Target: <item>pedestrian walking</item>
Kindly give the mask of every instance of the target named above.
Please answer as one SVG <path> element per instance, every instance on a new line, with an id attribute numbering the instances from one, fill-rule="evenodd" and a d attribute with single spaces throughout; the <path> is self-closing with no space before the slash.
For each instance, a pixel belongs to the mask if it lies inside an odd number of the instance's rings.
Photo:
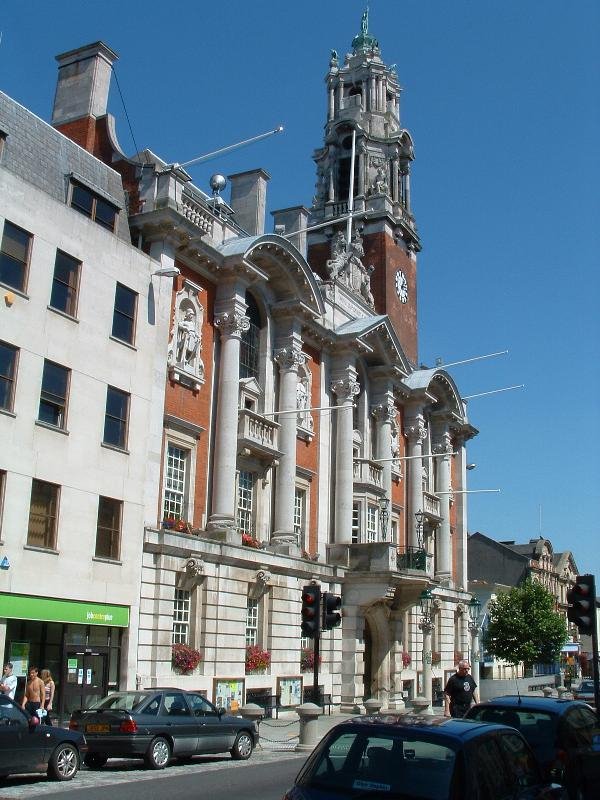
<path id="1" fill-rule="evenodd" d="M 22 702 L 22 708 L 26 710 L 30 715 L 36 714 L 37 710 L 43 707 L 45 695 L 45 687 L 43 682 L 39 677 L 39 670 L 37 666 L 30 666 L 28 672 L 28 677 Z"/>
<path id="2" fill-rule="evenodd" d="M 40 677 L 44 684 L 44 707 L 47 713 L 43 721 L 48 725 L 52 725 L 51 717 L 51 713 L 53 709 L 53 703 L 55 692 L 55 683 L 53 680 L 51 672 L 47 669 L 43 669 L 40 674 Z"/>
<path id="3" fill-rule="evenodd" d="M 3 675 L 0 684 L 0 692 L 6 695 L 12 699 L 14 699 L 18 681 L 17 676 L 13 675 L 13 665 L 11 662 L 7 662 L 3 668 Z"/>
<path id="4" fill-rule="evenodd" d="M 469 674 L 470 666 L 468 660 L 462 660 L 458 662 L 457 671 L 447 680 L 444 692 L 444 716 L 458 718 L 463 717 L 471 706 L 479 700 L 476 695 L 477 689 L 477 685 L 473 677 Z"/>

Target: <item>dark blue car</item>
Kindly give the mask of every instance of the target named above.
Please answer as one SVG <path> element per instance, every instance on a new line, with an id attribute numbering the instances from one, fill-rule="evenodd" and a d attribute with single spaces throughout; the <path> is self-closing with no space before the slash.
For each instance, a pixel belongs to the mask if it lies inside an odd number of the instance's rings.
<path id="1" fill-rule="evenodd" d="M 343 798 L 395 800 L 536 800 L 562 797 L 562 788 L 545 781 L 531 750 L 522 736 L 509 727 L 441 717 L 408 715 L 379 715 L 353 718 L 332 728 L 312 753 L 298 775 L 294 785 L 284 796 L 284 800 L 339 800 Z"/>
<path id="2" fill-rule="evenodd" d="M 509 725 L 519 731 L 529 743 L 547 778 L 555 780 L 566 786 L 569 800 L 597 800 L 600 796 L 600 724 L 594 711 L 584 702 L 554 698 L 523 696 L 501 696 L 474 706 L 467 712 L 466 717 L 475 720 Z"/>
<path id="3" fill-rule="evenodd" d="M 38 772 L 47 772 L 48 776 L 56 780 L 65 781 L 72 779 L 78 771 L 82 759 L 88 751 L 85 738 L 81 733 L 41 724 L 38 717 L 32 717 L 7 696 L 0 694 L 0 777 L 4 778 L 11 774 Z"/>

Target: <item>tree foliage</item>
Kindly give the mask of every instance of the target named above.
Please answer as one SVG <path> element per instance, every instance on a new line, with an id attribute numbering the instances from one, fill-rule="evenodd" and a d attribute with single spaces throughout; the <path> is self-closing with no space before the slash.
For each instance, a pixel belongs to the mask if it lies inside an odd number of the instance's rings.
<path id="1" fill-rule="evenodd" d="M 490 601 L 488 608 L 489 623 L 484 634 L 484 645 L 489 653 L 512 664 L 523 662 L 528 666 L 537 663 L 551 663 L 558 660 L 561 649 L 568 638 L 566 619 L 553 610 L 555 601 L 552 594 L 536 581 L 528 580 L 523 584 L 499 595 L 495 600 Z"/>

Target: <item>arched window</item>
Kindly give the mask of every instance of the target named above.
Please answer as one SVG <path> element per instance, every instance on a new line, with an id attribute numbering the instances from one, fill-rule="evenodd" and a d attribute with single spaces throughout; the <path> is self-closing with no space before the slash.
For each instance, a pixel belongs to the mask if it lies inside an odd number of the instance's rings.
<path id="1" fill-rule="evenodd" d="M 260 337 L 261 320 L 258 306 L 254 298 L 250 293 L 246 293 L 245 301 L 247 305 L 246 315 L 250 318 L 250 324 L 249 329 L 242 334 L 240 349 L 240 378 L 249 378 L 253 377 L 258 379 L 259 375 L 259 359 Z"/>

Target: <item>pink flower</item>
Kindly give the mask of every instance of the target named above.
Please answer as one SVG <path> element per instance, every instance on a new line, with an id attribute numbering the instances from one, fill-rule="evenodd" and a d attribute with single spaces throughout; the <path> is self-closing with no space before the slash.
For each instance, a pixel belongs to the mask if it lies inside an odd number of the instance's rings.
<path id="1" fill-rule="evenodd" d="M 185 675 L 191 673 L 197 667 L 203 657 L 200 652 L 183 643 L 172 644 L 172 664 L 180 673 Z"/>

